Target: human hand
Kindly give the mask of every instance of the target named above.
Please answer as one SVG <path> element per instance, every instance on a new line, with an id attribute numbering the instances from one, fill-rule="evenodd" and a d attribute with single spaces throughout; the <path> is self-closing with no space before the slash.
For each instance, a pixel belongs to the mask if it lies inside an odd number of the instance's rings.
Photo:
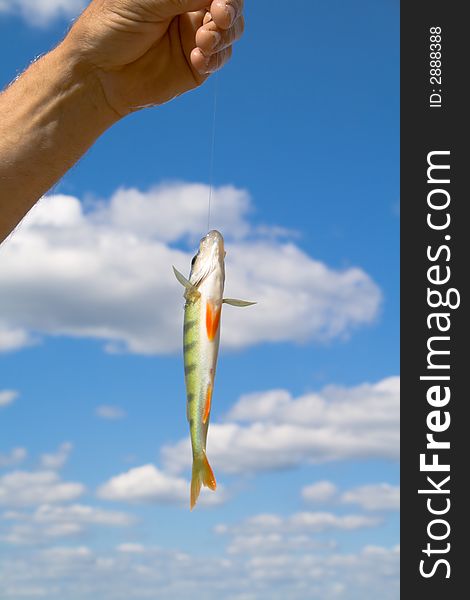
<path id="1" fill-rule="evenodd" d="M 161 104 L 203 83 L 210 73 L 222 67 L 229 59 L 232 53 L 232 44 L 240 38 L 244 30 L 243 0 L 153 0 L 93 0 L 74 25 L 63 43 L 71 53 L 78 53 L 82 62 L 90 67 L 99 80 L 107 102 L 117 115 L 122 116 L 146 106 Z"/>

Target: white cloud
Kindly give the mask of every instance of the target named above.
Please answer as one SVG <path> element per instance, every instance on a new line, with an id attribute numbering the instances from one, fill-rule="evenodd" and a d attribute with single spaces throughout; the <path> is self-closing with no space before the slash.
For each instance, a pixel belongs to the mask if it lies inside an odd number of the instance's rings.
<path id="1" fill-rule="evenodd" d="M 71 523 L 62 523 L 52 524 L 48 526 L 40 525 L 28 522 L 15 523 L 3 533 L 0 533 L 0 540 L 11 545 L 34 545 L 52 542 L 58 539 L 69 537 L 74 537 L 82 533 L 83 529 L 79 524 Z"/>
<path id="2" fill-rule="evenodd" d="M 175 244 L 198 239 L 205 228 L 208 188 L 201 184 L 165 184 L 145 192 L 132 189 L 118 190 L 108 203 L 97 204 L 86 213 L 77 198 L 58 195 L 46 197 L 32 210 L 12 236 L 0 248 L 0 313 L 3 319 L 0 328 L 0 350 L 12 350 L 38 341 L 40 335 L 64 335 L 104 340 L 107 350 L 152 354 L 170 353 L 179 350 L 183 307 L 182 288 L 174 278 L 171 265 L 187 273 L 196 243 L 192 241 L 190 253 L 175 248 Z M 374 322 L 379 308 L 382 293 L 362 269 L 333 270 L 308 255 L 292 242 L 286 242 L 253 228 L 248 219 L 252 201 L 245 191 L 226 185 L 214 191 L 213 223 L 223 231 L 227 241 L 227 296 L 257 300 L 258 305 L 242 312 L 231 307 L 224 309 L 222 342 L 225 348 L 237 348 L 265 342 L 286 342 L 325 341 L 348 335 L 354 328 Z"/>
<path id="3" fill-rule="evenodd" d="M 0 453 L 0 468 L 15 466 L 19 464 L 25 460 L 27 456 L 27 450 L 21 447 L 17 447 L 12 449 L 8 454 L 4 454 Z"/>
<path id="4" fill-rule="evenodd" d="M 9 326 L 0 320 L 0 352 L 8 352 L 18 350 L 35 344 L 37 341 L 32 335 L 23 329 Z"/>
<path id="5" fill-rule="evenodd" d="M 381 521 L 376 518 L 360 515 L 353 515 L 339 516 L 331 513 L 321 512 L 302 512 L 294 515 L 287 520 L 287 525 L 293 528 L 297 528 L 302 531 L 321 531 L 332 528 L 339 529 L 352 530 L 367 527 L 375 526 Z"/>
<path id="6" fill-rule="evenodd" d="M 336 485 L 331 482 L 325 481 L 321 481 L 302 488 L 301 494 L 304 500 L 311 503 L 322 503 L 328 501 L 334 501 L 335 503 L 352 504 L 359 505 L 363 510 L 370 511 L 390 511 L 399 510 L 400 504 L 400 487 L 387 483 L 369 484 L 356 487 L 340 493 Z"/>
<path id="7" fill-rule="evenodd" d="M 338 515 L 328 512 L 299 512 L 286 517 L 273 514 L 261 514 L 250 518 L 234 526 L 219 525 L 215 528 L 215 532 L 220 534 L 243 535 L 247 533 L 251 535 L 259 533 L 265 534 L 269 532 L 277 534 L 293 533 L 297 534 L 316 533 L 328 530 L 352 530 L 376 526 L 381 522 L 378 518 L 365 515 Z"/>
<path id="8" fill-rule="evenodd" d="M 315 600 L 342 598 L 349 600 L 364 600 L 364 598 L 387 598 L 395 600 L 398 596 L 398 583 L 399 555 L 397 549 L 377 548 L 372 551 L 367 547 L 356 553 L 321 556 L 310 553 L 300 555 L 287 553 L 279 555 L 255 556 L 249 560 L 250 575 L 252 582 L 271 581 L 273 592 L 270 598 L 311 598 Z"/>
<path id="9" fill-rule="evenodd" d="M 300 533 L 287 534 L 276 532 L 257 532 L 244 531 L 243 533 L 233 534 L 227 548 L 228 555 L 248 554 L 276 554 L 289 552 L 295 552 L 335 547 L 333 542 L 328 543 L 320 542 L 311 535 Z"/>
<path id="10" fill-rule="evenodd" d="M 109 500 L 133 503 L 164 504 L 188 504 L 190 484 L 184 479 L 170 475 L 158 469 L 152 463 L 139 467 L 133 468 L 126 472 L 112 478 L 98 489 L 98 497 Z M 218 486 L 217 492 L 210 492 L 205 489 L 201 490 L 200 505 L 216 505 L 225 502 L 227 498 L 226 494 L 222 486 Z"/>
<path id="11" fill-rule="evenodd" d="M 140 554 L 145 552 L 145 548 L 142 544 L 132 543 L 122 543 L 124 544 L 119 544 L 116 548 L 117 551 L 123 553 Z"/>
<path id="12" fill-rule="evenodd" d="M 17 471 L 13 471 L 0 477 L 0 506 L 18 507 L 60 502 L 72 500 L 76 499 L 84 493 L 85 489 L 82 484 L 73 482 L 62 482 L 56 472 L 52 471 L 39 471 L 35 472 Z"/>
<path id="13" fill-rule="evenodd" d="M 179 502 L 187 498 L 188 494 L 187 482 L 182 478 L 173 477 L 168 475 L 158 469 L 153 465 L 149 464 L 131 469 L 125 473 L 116 476 L 111 479 L 100 487 L 98 491 L 98 496 L 103 499 L 128 502 L 147 502 L 151 503 L 156 502 L 170 503 Z"/>
<path id="14" fill-rule="evenodd" d="M 260 514 L 231 525 L 218 525 L 214 532 L 228 537 L 227 555 L 235 562 L 243 561 L 246 567 L 245 578 L 250 580 L 246 588 L 253 592 L 253 598 L 311 598 L 317 600 L 336 597 L 358 600 L 373 597 L 397 598 L 398 584 L 398 548 L 389 549 L 376 546 L 367 546 L 356 553 L 346 554 L 338 552 L 338 545 L 325 534 L 349 531 L 353 533 L 360 529 L 374 526 L 380 523 L 379 519 L 361 515 L 338 515 L 327 512 L 304 512 L 284 516 L 273 514 Z M 375 588 L 379 580 L 386 581 L 392 587 L 377 595 Z M 269 580 L 271 587 L 264 587 Z"/>
<path id="15" fill-rule="evenodd" d="M 18 398 L 19 394 L 17 391 L 11 390 L 2 390 L 4 391 L 0 391 L 0 408 L 10 405 Z"/>
<path id="16" fill-rule="evenodd" d="M 91 549 L 85 546 L 73 547 L 52 547 L 42 551 L 40 556 L 45 559 L 55 562 L 62 562 L 86 560 L 93 556 L 93 553 Z"/>
<path id="17" fill-rule="evenodd" d="M 188 184 L 162 184 L 145 193 L 134 188 L 118 190 L 113 196 L 109 205 L 101 207 L 93 217 L 98 221 L 108 224 L 117 230 L 131 232 L 143 237 L 157 239 L 163 242 L 173 242 L 182 238 L 198 241 L 207 226 L 207 207 L 209 192 L 208 186 L 196 183 Z M 246 191 L 232 186 L 223 186 L 214 190 L 211 217 L 221 231 L 227 231 L 232 238 L 243 238 L 251 231 L 247 221 L 247 217 L 251 210 L 250 197 Z"/>
<path id="18" fill-rule="evenodd" d="M 369 545 L 354 553 L 345 554 L 338 551 L 338 545 L 328 536 L 341 532 L 342 536 L 379 525 L 381 517 L 361 514 L 335 514 L 331 512 L 299 512 L 283 516 L 276 514 L 259 514 L 233 524 L 221 524 L 214 529 L 226 542 L 225 550 L 218 550 L 217 555 L 199 556 L 155 546 L 147 533 L 146 544 L 135 538 L 137 531 L 131 529 L 132 541 L 124 541 L 103 552 L 84 545 L 73 545 L 74 539 L 98 527 L 124 528 L 135 524 L 135 518 L 128 513 L 80 504 L 62 505 L 50 503 L 34 507 L 31 511 L 14 509 L 4 512 L 0 521 L 0 541 L 23 546 L 21 553 L 12 553 L 0 563 L 0 586 L 3 600 L 13 600 L 23 591 L 33 598 L 33 589 L 49 600 L 71 597 L 77 600 L 87 600 L 92 597 L 120 600 L 153 598 L 157 588 L 161 596 L 182 600 L 204 579 L 205 600 L 215 600 L 221 597 L 231 600 L 270 598 L 276 600 L 332 599 L 363 600 L 365 593 L 375 598 L 387 581 L 386 590 L 379 596 L 384 600 L 394 600 L 398 587 L 398 550 Z M 164 498 L 171 501 L 187 495 L 187 483 L 170 488 L 178 479 L 171 480 L 152 465 L 147 465 L 114 478 L 102 487 L 103 496 L 116 501 L 152 502 L 161 500 L 161 487 L 170 493 Z M 72 545 L 55 545 L 58 540 L 70 539 Z"/>
<path id="19" fill-rule="evenodd" d="M 335 497 L 337 493 L 337 486 L 332 483 L 328 481 L 320 481 L 310 485 L 304 487 L 301 492 L 303 498 L 307 501 L 313 503 L 323 503 L 328 501 Z"/>
<path id="20" fill-rule="evenodd" d="M 101 405 L 96 408 L 95 413 L 100 418 L 108 420 L 118 420 L 122 419 L 126 417 L 126 412 L 119 407 L 110 405 Z"/>
<path id="21" fill-rule="evenodd" d="M 76 504 L 68 506 L 41 505 L 32 513 L 25 513 L 12 511 L 4 513 L 3 517 L 4 521 L 11 521 L 15 522 L 0 538 L 4 541 L 11 544 L 31 544 L 46 543 L 58 538 L 73 537 L 83 533 L 88 526 L 126 527 L 134 523 L 136 519 L 131 515 L 117 511 L 110 511 L 85 505 Z"/>
<path id="22" fill-rule="evenodd" d="M 112 526 L 127 526 L 131 524 L 135 521 L 134 517 L 126 513 L 115 511 L 111 511 L 91 506 L 76 504 L 77 505 L 64 506 L 44 505 L 37 508 L 33 516 L 33 520 L 39 523 L 71 522 Z"/>
<path id="23" fill-rule="evenodd" d="M 230 412 L 226 423 L 215 423 L 211 425 L 208 438 L 208 455 L 215 472 L 236 473 L 254 472 L 292 467 L 302 463 L 316 463 L 357 458 L 397 458 L 399 451 L 399 377 L 391 377 L 372 384 L 365 384 L 350 388 L 331 386 L 325 388 L 319 393 L 307 394 L 296 399 L 284 390 L 253 394 L 242 397 Z M 188 437 L 179 442 L 161 449 L 164 466 L 171 472 L 180 473 L 189 467 L 190 451 Z"/>
<path id="24" fill-rule="evenodd" d="M 43 26 L 48 24 L 55 19 L 59 17 L 70 18 L 77 15 L 86 6 L 86 0 L 0 0 L 0 16 L 2 13 L 13 14 L 19 14 L 30 24 L 38 26 Z"/>
<path id="25" fill-rule="evenodd" d="M 380 598 L 384 600 L 395 600 L 398 596 L 399 548 L 386 548 L 378 546 L 367 546 L 349 554 L 339 553 L 332 548 L 324 552 L 309 548 L 299 548 L 295 551 L 265 552 L 256 547 L 243 552 L 228 554 L 220 553 L 216 556 L 190 555 L 158 548 L 143 548 L 136 552 L 122 552 L 119 548 L 112 552 L 98 552 L 87 546 L 59 546 L 32 552 L 24 558 L 6 557 L 0 566 L 0 585 L 3 593 L 2 600 L 13 600 L 17 595 L 11 591 L 23 588 L 42 590 L 43 596 L 49 600 L 68 598 L 87 600 L 92 597 L 118 600 L 154 598 L 156 588 L 159 597 L 183 600 L 204 581 L 204 600 L 260 600 L 266 598 L 273 600 L 318 600 Z"/>
<path id="26" fill-rule="evenodd" d="M 40 463 L 42 469 L 47 470 L 57 470 L 63 467 L 67 461 L 72 450 L 74 446 L 69 442 L 64 442 L 58 449 L 56 453 L 44 454 L 41 456 Z"/>
<path id="27" fill-rule="evenodd" d="M 343 494 L 341 498 L 342 502 L 347 503 L 356 504 L 369 511 L 399 510 L 400 504 L 400 490 L 399 486 L 395 486 L 385 483 L 373 484 L 361 486 L 348 491 Z"/>

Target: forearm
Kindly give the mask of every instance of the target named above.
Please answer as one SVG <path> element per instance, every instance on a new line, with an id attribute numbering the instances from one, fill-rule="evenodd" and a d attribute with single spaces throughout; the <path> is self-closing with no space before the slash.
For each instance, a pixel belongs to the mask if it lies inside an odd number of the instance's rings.
<path id="1" fill-rule="evenodd" d="M 0 242 L 4 240 L 40 197 L 58 181 L 63 175 L 87 150 L 97 138 L 119 118 L 108 105 L 98 79 L 90 68 L 79 61 L 76 53 L 65 42 L 36 62 L 0 96 Z"/>

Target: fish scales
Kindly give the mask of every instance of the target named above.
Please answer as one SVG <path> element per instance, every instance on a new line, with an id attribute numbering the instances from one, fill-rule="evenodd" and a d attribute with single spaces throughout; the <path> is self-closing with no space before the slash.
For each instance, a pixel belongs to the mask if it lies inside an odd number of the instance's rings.
<path id="1" fill-rule="evenodd" d="M 208 423 L 204 426 L 202 419 L 204 413 L 207 390 L 209 383 L 213 384 L 213 378 L 210 382 L 211 374 L 204 353 L 206 349 L 203 328 L 203 315 L 204 303 L 202 297 L 198 299 L 186 301 L 184 321 L 184 335 L 183 340 L 185 379 L 187 394 L 187 418 L 190 424 L 190 429 L 193 452 L 193 457 L 205 452 L 206 446 Z"/>
<path id="2" fill-rule="evenodd" d="M 185 288 L 184 296 L 186 300 L 184 315 L 183 335 L 184 367 L 187 396 L 187 418 L 189 422 L 193 459 L 190 499 L 191 510 L 196 503 L 202 485 L 216 490 L 216 481 L 206 455 L 206 447 L 220 336 L 220 326 L 222 303 L 241 307 L 250 305 L 255 303 L 238 300 L 222 299 L 225 279 L 225 253 L 223 237 L 219 232 L 212 230 L 201 240 L 198 253 L 192 260 L 189 280 L 174 268 L 177 279 Z"/>

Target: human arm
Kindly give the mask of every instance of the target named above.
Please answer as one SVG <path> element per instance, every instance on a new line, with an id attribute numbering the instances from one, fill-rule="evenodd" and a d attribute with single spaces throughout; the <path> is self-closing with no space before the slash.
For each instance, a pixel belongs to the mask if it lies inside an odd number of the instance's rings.
<path id="1" fill-rule="evenodd" d="M 129 113 L 146 106 L 161 104 L 201 84 L 211 72 L 224 65 L 231 55 L 232 44 L 243 33 L 242 0 L 154 0 L 93 0 L 60 45 L 37 61 L 0 95 L 0 243 L 10 233 L 34 204 L 83 154 L 106 129 Z"/>

